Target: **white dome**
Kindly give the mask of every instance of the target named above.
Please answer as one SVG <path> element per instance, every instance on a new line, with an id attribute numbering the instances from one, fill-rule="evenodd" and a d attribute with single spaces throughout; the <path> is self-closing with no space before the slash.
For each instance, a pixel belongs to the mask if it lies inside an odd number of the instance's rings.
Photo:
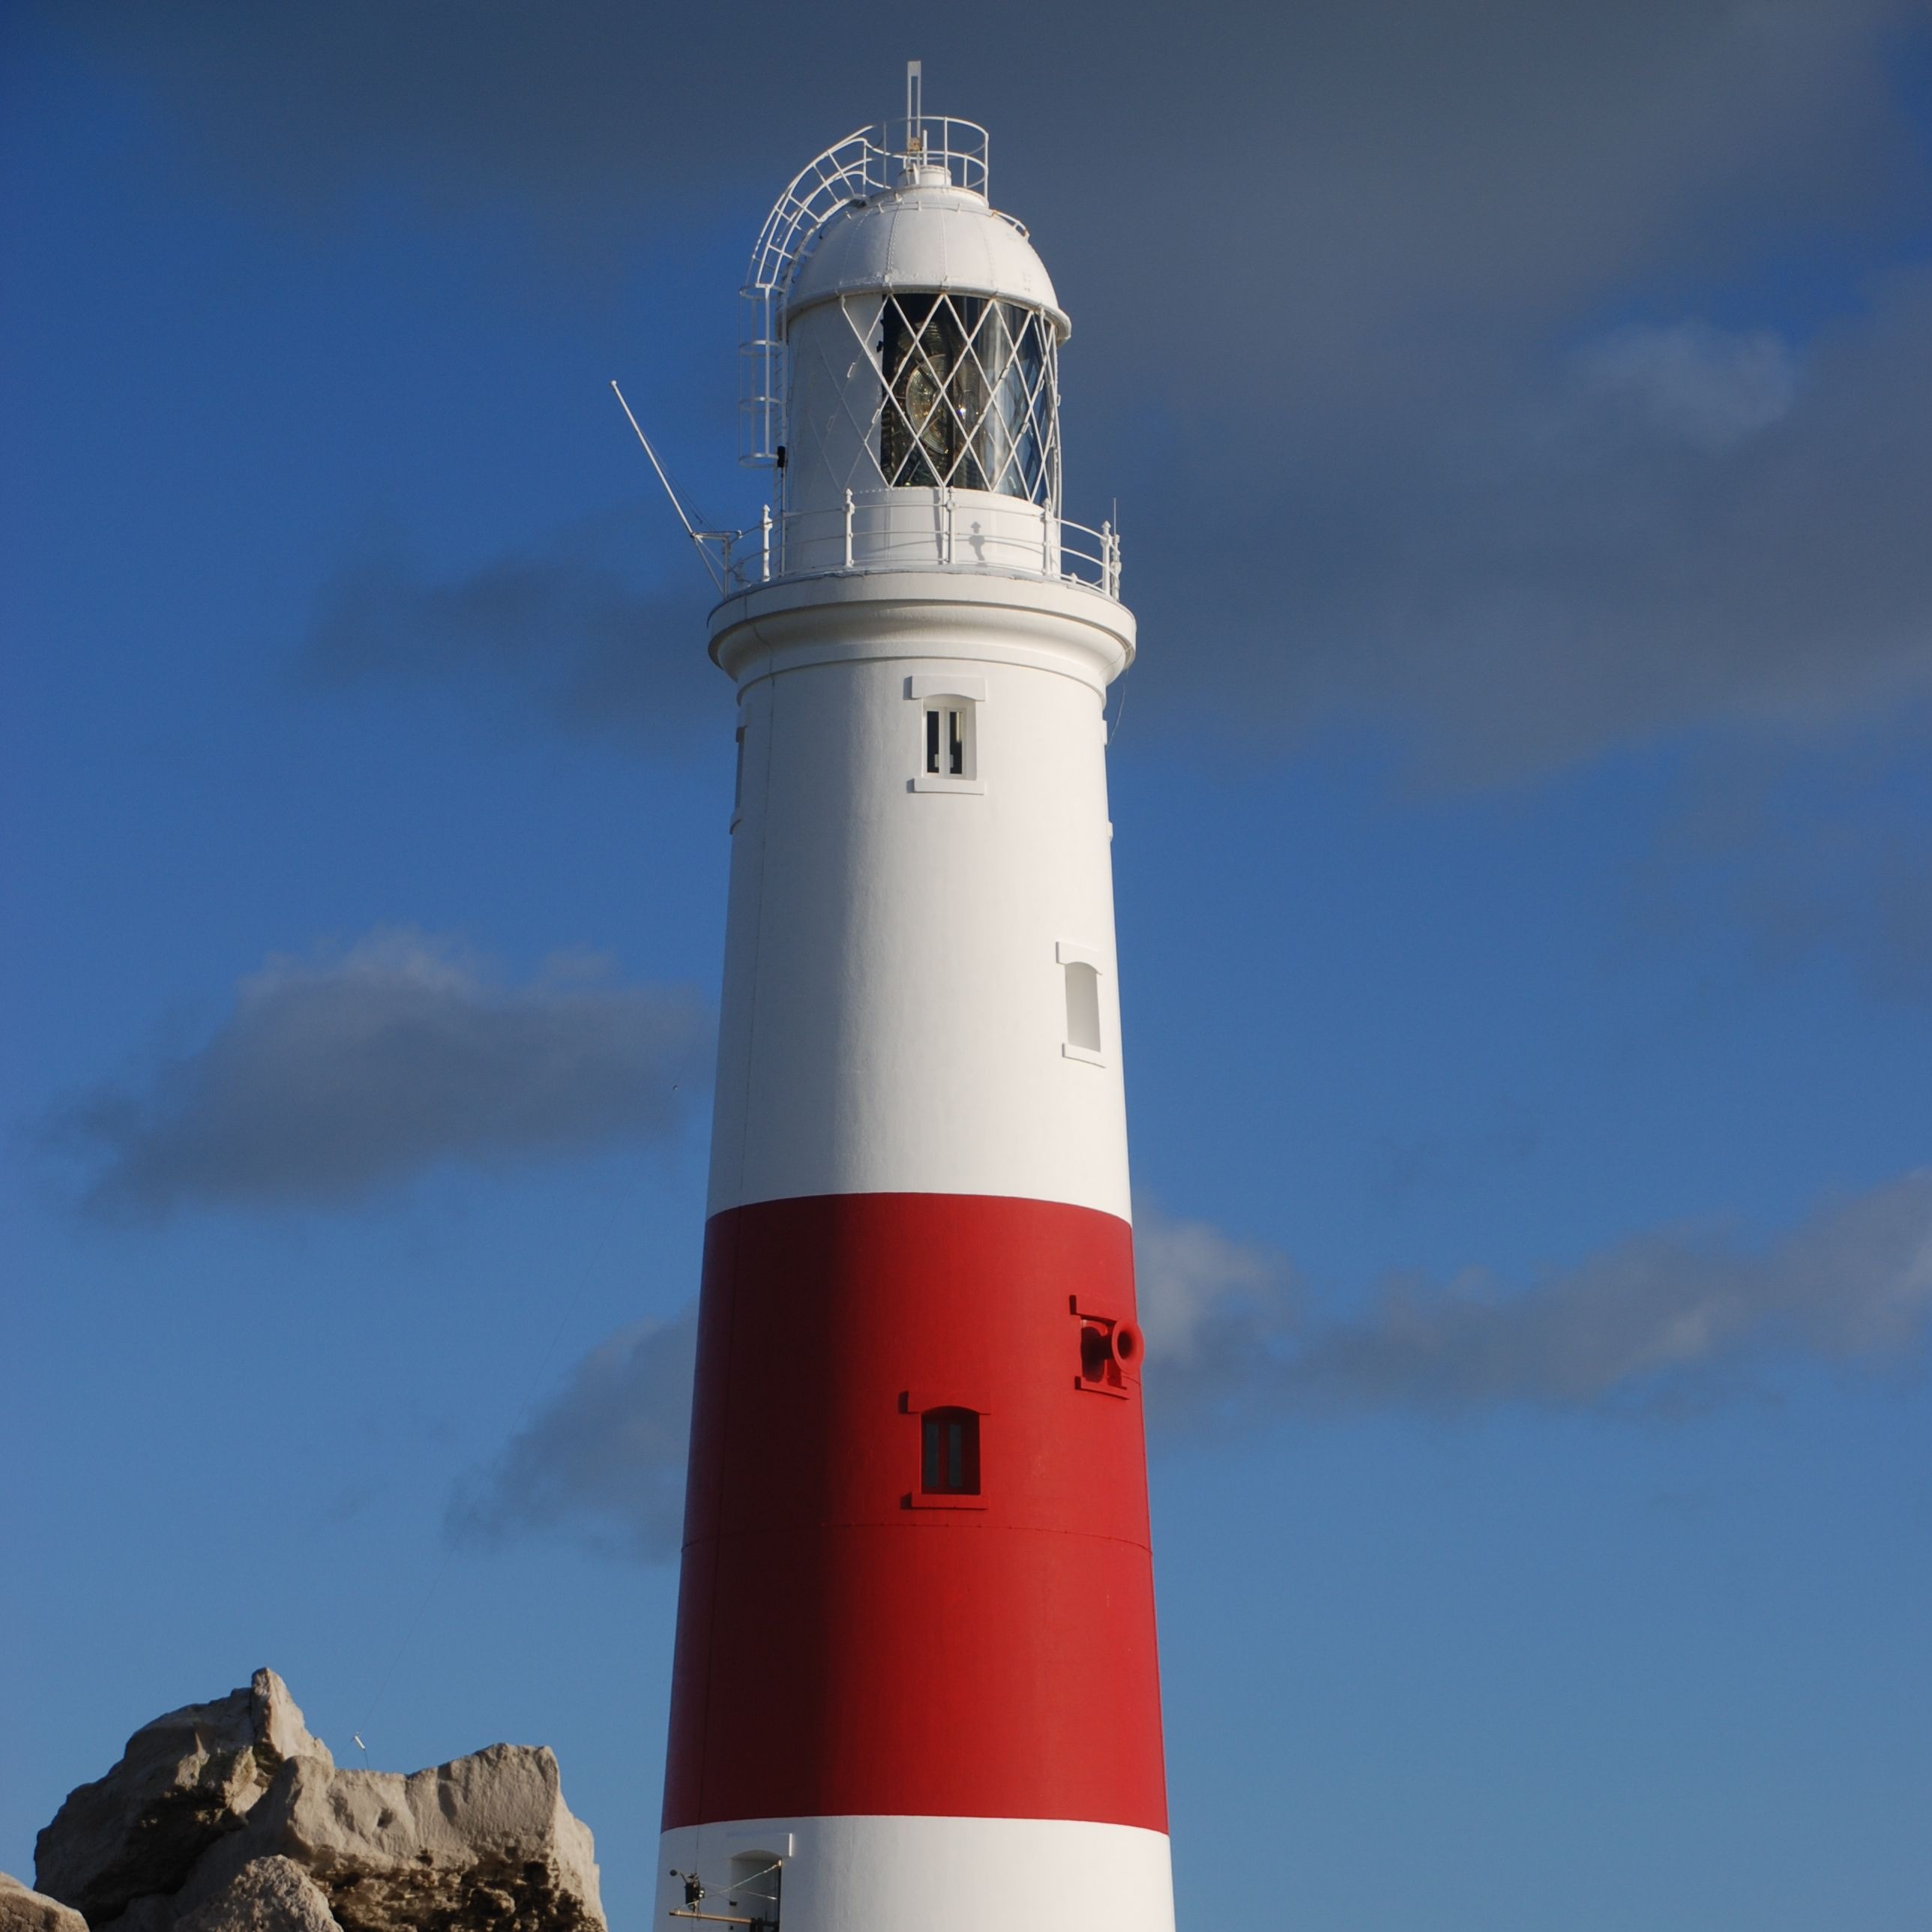
<path id="1" fill-rule="evenodd" d="M 1043 264 L 1021 229 L 992 211 L 982 196 L 958 188 L 919 182 L 848 205 L 830 218 L 799 266 L 786 302 L 788 316 L 841 296 L 868 291 L 934 290 L 1000 298 L 1047 312 L 1063 341 L 1071 332 Z"/>

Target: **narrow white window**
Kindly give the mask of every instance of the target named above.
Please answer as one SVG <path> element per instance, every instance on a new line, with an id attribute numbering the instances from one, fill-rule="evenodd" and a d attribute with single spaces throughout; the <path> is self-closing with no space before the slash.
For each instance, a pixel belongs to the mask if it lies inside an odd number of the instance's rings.
<path id="1" fill-rule="evenodd" d="M 1099 954 L 1088 948 L 1061 941 L 1056 950 L 1062 973 L 1065 1011 L 1065 1028 L 1063 1051 L 1066 1057 L 1100 1064 L 1104 1060 L 1100 983 L 1101 971 Z"/>
<path id="2" fill-rule="evenodd" d="M 915 760 L 910 788 L 915 791 L 982 792 L 980 775 L 979 714 L 985 699 L 984 680 L 951 674 L 916 674 L 906 680 L 906 696 L 914 701 L 916 732 Z"/>
<path id="3" fill-rule="evenodd" d="M 969 780 L 976 776 L 973 755 L 973 703 L 967 699 L 943 699 L 928 703 L 925 714 L 925 771 L 927 776 Z"/>
<path id="4" fill-rule="evenodd" d="M 742 815 L 746 728 L 741 724 L 736 730 L 736 757 L 733 805 L 729 829 L 735 830 Z"/>
<path id="5" fill-rule="evenodd" d="M 1066 1014 L 1066 1044 L 1096 1055 L 1101 1052 L 1101 1042 L 1098 972 L 1094 966 L 1084 962 L 1071 962 L 1064 965 Z"/>

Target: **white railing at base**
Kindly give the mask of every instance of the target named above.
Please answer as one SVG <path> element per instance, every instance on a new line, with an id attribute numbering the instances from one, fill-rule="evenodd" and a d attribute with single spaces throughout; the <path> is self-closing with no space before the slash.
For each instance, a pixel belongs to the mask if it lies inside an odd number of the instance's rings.
<path id="1" fill-rule="evenodd" d="M 1004 574 L 1082 584 L 1118 600 L 1122 574 L 1121 538 L 1110 521 L 1095 529 L 1060 518 L 1043 515 L 1034 530 L 986 526 L 983 498 L 962 509 L 950 490 L 937 494 L 929 518 L 897 491 L 868 492 L 862 498 L 848 489 L 842 508 L 774 514 L 766 505 L 758 524 L 739 531 L 700 532 L 698 541 L 714 553 L 726 596 L 782 578 L 849 572 L 927 567 L 962 569 L 988 568 Z"/>

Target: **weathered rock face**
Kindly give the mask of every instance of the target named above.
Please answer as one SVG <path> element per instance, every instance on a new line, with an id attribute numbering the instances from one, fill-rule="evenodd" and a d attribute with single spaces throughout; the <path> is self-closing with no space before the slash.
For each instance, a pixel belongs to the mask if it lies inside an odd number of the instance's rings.
<path id="1" fill-rule="evenodd" d="M 257 1670 L 250 1685 L 214 1702 L 186 1707 L 152 1721 L 130 1737 L 122 1760 L 104 1778 L 74 1790 L 36 1842 L 37 1884 L 99 1925 L 114 1918 L 136 1897 L 178 1891 L 197 1859 L 220 1838 L 239 1828 L 284 1762 L 302 1758 L 330 1766 L 327 1748 L 309 1734 L 286 1687 L 272 1670 Z"/>
<path id="2" fill-rule="evenodd" d="M 338 1923 L 329 1910 L 326 1896 L 302 1868 L 284 1856 L 271 1856 L 250 1861 L 200 1905 L 172 1921 L 173 1932 L 340 1932 Z"/>
<path id="3" fill-rule="evenodd" d="M 39 1842 L 40 1882 L 83 1909 L 94 1932 L 604 1932 L 591 1833 L 563 1804 L 556 1760 L 548 1749 L 500 1745 L 410 1776 L 336 1768 L 325 1748 L 309 1736 L 279 1678 L 262 1671 L 250 1692 L 172 1714 L 136 1734 L 122 1762 L 106 1778 L 74 1792 Z M 235 1704 L 256 1691 L 266 1700 L 244 1744 Z M 73 1914 L 45 1932 L 81 1932 Z"/>
<path id="4" fill-rule="evenodd" d="M 591 1833 L 563 1804 L 557 1761 L 548 1750 L 500 1745 L 407 1778 L 295 1762 L 277 1780 L 245 1834 L 250 1846 L 279 1853 L 300 1864 L 321 1885 L 343 1932 L 457 1932 L 457 1928 L 500 1928 L 507 1932 L 601 1932 L 604 1925 Z"/>
<path id="5" fill-rule="evenodd" d="M 0 1871 L 0 1932 L 88 1932 L 82 1916 L 53 1899 L 29 1888 L 7 1874 Z"/>

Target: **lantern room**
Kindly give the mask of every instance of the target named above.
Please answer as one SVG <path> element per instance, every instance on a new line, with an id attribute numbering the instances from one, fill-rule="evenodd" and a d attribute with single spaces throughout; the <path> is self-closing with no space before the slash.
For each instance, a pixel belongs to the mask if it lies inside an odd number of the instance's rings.
<path id="1" fill-rule="evenodd" d="M 921 116 L 913 98 L 905 121 L 861 130 L 817 158 L 786 189 L 760 232 L 745 292 L 742 460 L 776 469 L 775 502 L 755 561 L 741 548 L 736 582 L 837 570 L 932 567 L 1078 579 L 1118 596 L 1118 554 L 1114 533 L 1063 523 L 1058 359 L 1071 326 L 1023 224 L 993 208 L 987 196 L 986 134 L 970 122 Z"/>

